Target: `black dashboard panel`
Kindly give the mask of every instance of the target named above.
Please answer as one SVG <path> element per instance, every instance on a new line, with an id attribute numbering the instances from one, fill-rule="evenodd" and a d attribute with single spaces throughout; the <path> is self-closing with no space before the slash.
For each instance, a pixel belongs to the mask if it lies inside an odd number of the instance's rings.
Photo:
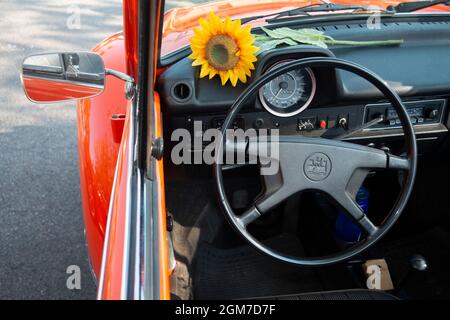
<path id="1" fill-rule="evenodd" d="M 194 68 L 191 66 L 192 60 L 185 58 L 175 64 L 163 73 L 158 80 L 158 90 L 161 94 L 164 104 L 168 109 L 167 111 L 172 114 L 189 114 L 209 112 L 226 112 L 239 95 L 247 86 L 239 82 L 235 88 L 230 85 L 221 86 L 220 79 L 216 77 L 210 80 L 206 78 L 199 79 L 199 68 Z M 315 56 L 334 56 L 329 50 L 310 46 L 294 46 L 296 47 L 285 48 L 268 51 L 260 55 L 256 64 L 256 69 L 249 80 L 250 82 L 257 78 L 271 66 L 276 63 L 282 60 L 297 59 Z M 334 70 L 313 70 L 317 79 L 318 86 L 316 96 L 320 98 L 314 104 L 323 104 L 329 101 L 331 96 L 335 97 L 338 90 L 335 86 L 339 83 L 336 79 Z M 190 92 L 183 97 L 177 96 L 177 86 L 184 85 L 186 90 Z M 255 106 L 255 99 L 249 102 L 249 107 Z M 263 109 L 261 105 L 257 104 L 256 109 Z"/>
<path id="2" fill-rule="evenodd" d="M 396 19 L 390 18 L 383 19 L 379 29 L 369 29 L 365 24 L 365 20 L 302 26 L 316 28 L 337 39 L 346 40 L 375 40 L 402 39 L 404 44 L 392 46 L 363 46 L 359 47 L 337 46 L 326 49 L 309 46 L 299 46 L 270 50 L 260 55 L 250 82 L 257 78 L 275 63 L 283 60 L 304 58 L 314 56 L 334 56 L 357 63 L 377 73 L 396 91 L 402 96 L 413 119 L 418 140 L 435 142 L 447 135 L 449 124 L 447 101 L 450 97 L 450 16 L 420 17 Z M 313 69 L 317 82 L 317 91 L 311 105 L 301 113 L 292 117 L 283 118 L 270 114 L 262 107 L 259 98 L 250 99 L 240 115 L 235 125 L 244 129 L 257 128 L 279 129 L 281 134 L 300 134 L 314 136 L 328 136 L 339 135 L 342 130 L 355 129 L 372 119 L 371 110 L 384 113 L 387 119 L 370 130 L 364 130 L 348 138 L 366 143 L 378 140 L 397 139 L 403 135 L 402 130 L 389 113 L 389 108 L 380 92 L 364 80 L 346 72 L 324 68 Z M 165 71 L 158 80 L 158 87 L 164 107 L 165 114 L 169 120 L 166 129 L 170 131 L 176 128 L 191 128 L 194 121 L 202 121 L 204 129 L 219 127 L 227 112 L 235 100 L 247 85 L 239 84 L 234 88 L 229 85 L 222 87 L 218 78 L 210 80 L 198 78 L 199 68 L 191 68 L 191 59 L 183 58 Z M 436 106 L 439 113 L 436 119 L 430 117 L 430 110 Z M 420 107 L 422 114 L 414 114 Z M 339 123 L 344 118 L 345 126 Z M 421 124 L 422 118 L 427 124 Z"/>
<path id="3" fill-rule="evenodd" d="M 365 25 L 360 23 L 325 25 L 316 28 L 337 39 L 354 40 L 374 40 L 401 39 L 405 42 L 401 45 L 387 46 L 336 46 L 325 49 L 309 46 L 300 46 L 270 50 L 260 55 L 250 82 L 259 76 L 270 66 L 280 60 L 316 56 L 334 56 L 360 64 L 378 74 L 384 79 L 403 97 L 429 96 L 444 95 L 450 93 L 450 17 L 440 17 L 433 19 L 415 19 L 381 23 L 380 29 L 370 29 Z M 211 80 L 198 78 L 199 68 L 192 68 L 190 59 L 184 58 L 165 71 L 158 80 L 158 88 L 164 103 L 170 113 L 184 114 L 202 112 L 225 112 L 247 85 L 239 83 L 235 88 L 229 85 L 222 87 L 217 77 Z M 319 71 L 318 83 L 325 92 L 318 94 L 319 100 L 312 105 L 330 104 L 333 97 L 337 103 L 357 100 L 361 101 L 376 100 L 382 98 L 381 94 L 371 85 L 362 79 L 347 72 L 328 70 Z M 184 96 L 177 97 L 176 91 L 181 84 L 184 88 Z M 338 94 L 334 96 L 334 92 L 326 90 L 337 90 Z M 257 100 L 256 107 L 261 107 Z"/>
<path id="4" fill-rule="evenodd" d="M 403 97 L 448 94 L 450 90 L 450 21 L 445 20 L 432 22 L 395 22 L 381 24 L 380 29 L 376 30 L 369 30 L 364 25 L 364 31 L 357 32 L 360 26 L 329 28 L 328 34 L 338 39 L 355 40 L 368 39 L 373 40 L 400 39 L 405 42 L 399 46 L 351 47 L 335 47 L 330 49 L 337 57 L 357 63 L 375 72 Z M 358 77 L 346 72 L 339 72 L 343 85 L 341 98 L 365 100 L 381 98 L 381 94 L 367 82 Z"/>

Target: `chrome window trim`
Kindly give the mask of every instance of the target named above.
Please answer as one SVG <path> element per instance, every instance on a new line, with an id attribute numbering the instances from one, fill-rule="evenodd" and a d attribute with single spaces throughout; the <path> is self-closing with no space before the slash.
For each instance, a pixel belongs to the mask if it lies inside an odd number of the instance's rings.
<path id="1" fill-rule="evenodd" d="M 387 134 L 382 134 L 366 136 L 360 135 L 349 137 L 342 140 L 356 140 L 373 139 L 384 138 L 395 137 L 399 137 L 404 136 L 404 133 L 385 133 Z M 436 129 L 434 130 L 418 132 L 415 132 L 416 136 L 419 135 L 425 135 L 436 134 L 447 133 L 449 129 Z M 427 139 L 425 138 L 417 138 L 417 140 L 423 139 L 422 140 Z"/>
<path id="2" fill-rule="evenodd" d="M 130 232 L 131 224 L 132 204 L 131 200 L 132 194 L 132 185 L 134 174 L 133 166 L 134 168 L 135 150 L 135 142 L 136 100 L 133 100 L 130 106 L 129 132 L 128 143 L 128 147 L 129 151 L 128 156 L 126 196 L 126 204 L 124 234 L 124 243 L 123 247 L 124 249 L 123 253 L 122 270 L 121 299 L 126 300 L 128 296 L 129 270 L 130 266 L 130 245 L 131 237 Z"/>
<path id="3" fill-rule="evenodd" d="M 130 263 L 130 243 L 131 239 L 130 230 L 131 226 L 130 219 L 132 212 L 132 203 L 131 199 L 132 193 L 132 185 L 134 174 L 135 144 L 135 124 L 136 118 L 135 114 L 136 110 L 135 99 L 130 103 L 129 120 L 129 133 L 127 147 L 129 149 L 128 156 L 127 171 L 126 204 L 124 234 L 123 256 L 122 261 L 121 284 L 121 288 L 120 299 L 124 300 L 128 298 L 128 283 Z M 102 261 L 99 284 L 97 295 L 97 299 L 101 300 L 104 292 L 104 280 L 106 268 L 106 260 L 108 252 L 110 239 L 110 231 L 112 216 L 112 211 L 117 181 L 118 167 L 119 162 L 117 158 L 116 167 L 108 212 L 108 216 L 104 241 L 102 257 Z"/>

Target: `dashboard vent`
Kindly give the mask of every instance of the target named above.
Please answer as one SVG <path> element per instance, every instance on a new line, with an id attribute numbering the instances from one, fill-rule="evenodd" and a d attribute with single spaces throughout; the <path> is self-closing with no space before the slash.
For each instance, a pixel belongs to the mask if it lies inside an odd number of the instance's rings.
<path id="1" fill-rule="evenodd" d="M 177 100 L 184 101 L 190 98 L 191 94 L 191 90 L 190 86 L 185 83 L 177 83 L 173 88 L 172 93 L 173 95 Z"/>
<path id="2" fill-rule="evenodd" d="M 391 22 L 382 22 L 380 26 L 384 29 L 389 28 L 393 28 L 397 29 L 398 27 L 410 29 L 411 25 L 416 27 L 420 26 L 425 27 L 430 27 L 434 26 L 438 27 L 440 25 L 446 25 L 450 24 L 450 21 L 411 21 Z M 337 32 L 344 32 L 350 29 L 354 30 L 359 29 L 367 29 L 367 25 L 359 23 L 354 23 L 350 24 L 341 24 L 320 26 L 314 27 L 316 30 L 325 32 L 330 33 L 333 35 Z"/>

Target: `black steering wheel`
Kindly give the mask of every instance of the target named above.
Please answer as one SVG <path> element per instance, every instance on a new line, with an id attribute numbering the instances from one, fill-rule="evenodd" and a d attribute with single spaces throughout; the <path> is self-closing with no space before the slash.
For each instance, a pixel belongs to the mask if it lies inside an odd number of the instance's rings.
<path id="1" fill-rule="evenodd" d="M 318 57 L 292 61 L 270 71 L 248 86 L 244 92 L 238 97 L 229 111 L 222 127 L 222 138 L 217 145 L 214 167 L 214 173 L 221 205 L 232 226 L 251 244 L 262 252 L 277 259 L 294 264 L 308 266 L 318 266 L 332 264 L 349 259 L 367 249 L 382 237 L 395 223 L 404 209 L 412 190 L 416 173 L 417 159 L 417 146 L 412 123 L 400 98 L 380 77 L 362 66 L 337 58 Z M 277 77 L 292 70 L 307 67 L 329 67 L 348 71 L 362 77 L 379 89 L 395 108 L 403 127 L 406 145 L 406 157 L 396 156 L 382 150 L 343 141 L 320 138 L 310 138 L 299 135 L 295 136 L 279 136 L 278 141 L 271 141 L 279 151 L 277 155 L 267 155 L 263 162 L 275 163 L 279 169 L 275 174 L 262 175 L 265 186 L 265 191 L 244 214 L 238 216 L 233 211 L 227 198 L 223 182 L 221 157 L 224 153 L 227 138 L 226 133 L 246 101 L 255 95 L 261 87 Z M 354 245 L 340 252 L 320 257 L 295 257 L 278 252 L 264 245 L 248 232 L 247 226 L 293 194 L 304 190 L 317 190 L 328 194 L 346 211 L 349 216 L 365 232 L 365 237 Z M 404 178 L 400 193 L 390 213 L 381 225 L 375 226 L 356 203 L 355 197 L 370 169 L 391 169 L 404 171 Z M 258 153 L 258 141 L 247 141 L 244 148 L 233 148 L 234 152 L 243 152 L 246 156 L 261 157 Z M 315 170 L 314 163 L 321 163 L 319 172 Z"/>

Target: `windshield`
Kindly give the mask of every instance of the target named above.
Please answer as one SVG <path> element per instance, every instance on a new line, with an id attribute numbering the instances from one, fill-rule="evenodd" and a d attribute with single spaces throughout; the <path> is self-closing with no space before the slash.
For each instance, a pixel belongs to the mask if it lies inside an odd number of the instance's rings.
<path id="1" fill-rule="evenodd" d="M 314 0 L 219 0 L 212 1 L 197 0 L 166 0 L 163 28 L 163 35 L 161 47 L 161 56 L 163 57 L 173 52 L 183 48 L 189 45 L 189 40 L 193 33 L 193 28 L 198 26 L 200 18 L 207 18 L 211 11 L 223 18 L 229 16 L 232 20 L 237 19 L 253 18 L 248 21 L 242 23 L 253 26 L 259 26 L 266 25 L 269 19 L 276 17 L 279 13 L 301 8 L 326 4 L 334 4 L 344 6 L 353 6 L 346 10 L 338 10 L 310 11 L 306 13 L 307 15 L 330 14 L 341 14 L 358 11 L 372 11 L 383 10 L 390 6 L 395 6 L 402 2 L 408 2 L 416 0 Z M 442 11 L 435 8 L 426 9 L 426 11 Z M 290 14 L 291 17 L 297 14 Z"/>
<path id="2" fill-rule="evenodd" d="M 164 56 L 179 49 L 189 45 L 189 39 L 193 33 L 192 29 L 197 26 L 200 18 L 207 18 L 210 10 L 222 17 L 228 16 L 232 19 L 240 19 L 251 16 L 260 15 L 276 14 L 281 11 L 293 9 L 307 5 L 323 2 L 319 0 L 311 1 L 299 0 L 217 0 L 213 1 L 197 0 L 188 0 L 184 1 L 174 0 L 165 0 L 165 11 L 163 29 L 163 38 L 161 50 L 161 55 Z M 249 25 L 258 26 L 266 24 L 264 19 L 258 19 L 248 23 Z M 347 0 L 343 0 L 343 2 L 350 2 Z"/>

